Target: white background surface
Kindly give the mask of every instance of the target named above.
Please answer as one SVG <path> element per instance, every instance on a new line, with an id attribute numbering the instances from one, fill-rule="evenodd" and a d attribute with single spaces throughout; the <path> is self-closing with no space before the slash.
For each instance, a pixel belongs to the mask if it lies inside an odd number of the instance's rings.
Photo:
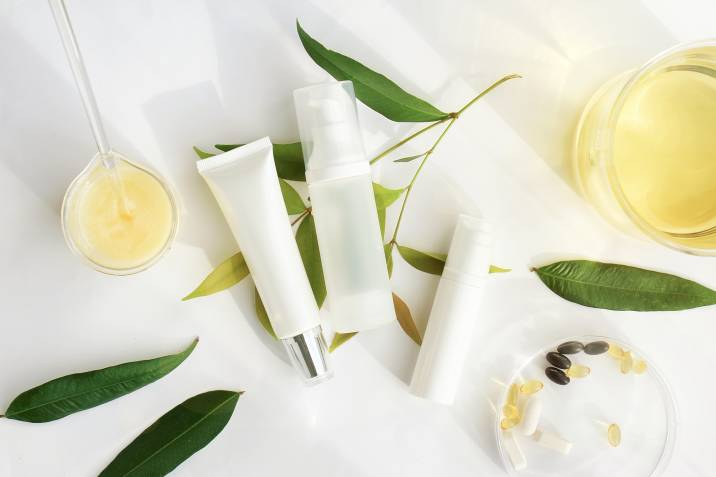
<path id="1" fill-rule="evenodd" d="M 549 293 L 527 269 L 555 258 L 583 257 L 623 262 L 677 273 L 716 288 L 713 259 L 687 256 L 617 232 L 600 219 L 574 192 L 567 160 L 570 137 L 580 108 L 600 82 L 677 42 L 714 36 L 715 5 L 711 0 L 587 1 L 561 0 L 367 1 L 73 0 L 67 1 L 114 148 L 153 165 L 175 185 L 183 204 L 179 236 L 171 253 L 151 270 L 132 277 L 108 277 L 87 268 L 65 247 L 58 213 L 65 188 L 94 153 L 94 146 L 45 0 L 0 0 L 0 366 L 0 410 L 22 391 L 57 376 L 180 350 L 196 335 L 202 339 L 195 353 L 179 368 L 161 381 L 103 406 L 42 426 L 0 419 L 0 476 L 95 475 L 137 434 L 172 406 L 201 391 L 222 388 L 246 390 L 225 432 L 174 472 L 182 476 L 279 475 L 362 476 L 503 475 L 496 451 L 488 402 L 500 393 L 489 377 L 505 378 L 520 359 L 546 341 L 579 333 L 612 334 L 635 343 L 654 359 L 672 383 L 680 413 L 678 444 L 667 476 L 708 476 L 716 466 L 716 407 L 712 406 L 715 320 L 713 308 L 674 313 L 616 313 L 577 307 Z M 408 246 L 444 252 L 450 226 L 448 217 L 475 204 L 498 225 L 494 263 L 515 269 L 511 274 L 491 278 L 456 406 L 446 409 L 410 396 L 406 388 L 418 349 L 396 325 L 359 336 L 334 353 L 336 377 L 325 385 L 307 389 L 297 380 L 279 348 L 255 325 L 250 281 L 221 294 L 184 303 L 179 299 L 237 248 L 208 190 L 195 171 L 192 145 L 248 141 L 267 134 L 277 142 L 297 139 L 290 91 L 327 78 L 303 51 L 293 27 L 296 17 L 319 40 L 366 63 L 446 110 L 455 110 L 500 75 L 517 72 L 526 78 L 502 87 L 458 121 L 419 180 L 399 239 Z M 411 306 L 421 328 L 437 281 L 397 261 L 393 285 Z M 368 152 L 377 152 L 410 129 L 409 125 L 395 125 L 362 107 Z M 387 186 L 405 185 L 414 167 L 403 163 L 376 172 Z"/>

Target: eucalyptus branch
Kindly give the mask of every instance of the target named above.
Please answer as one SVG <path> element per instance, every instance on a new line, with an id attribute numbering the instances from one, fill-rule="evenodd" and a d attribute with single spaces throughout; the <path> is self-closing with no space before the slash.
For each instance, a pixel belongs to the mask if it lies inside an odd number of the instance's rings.
<path id="1" fill-rule="evenodd" d="M 512 74 L 503 77 L 498 80 L 492 84 L 487 88 L 481 92 L 466 104 L 459 110 L 454 114 L 459 117 L 463 112 L 484 96 L 502 84 L 512 79 L 522 78 L 522 76 L 518 74 Z"/>
<path id="2" fill-rule="evenodd" d="M 512 79 L 521 78 L 519 74 L 511 74 L 501 78 L 482 91 L 456 112 L 451 114 L 447 125 L 430 148 L 423 157 L 410 182 L 406 188 L 398 218 L 391 238 L 389 242 L 390 247 L 389 254 L 397 243 L 397 237 L 404 214 L 407 203 L 414 185 L 425 164 L 436 148 L 459 117 L 464 112 L 484 96 L 502 84 Z M 424 128 L 395 146 L 376 157 L 371 163 L 384 156 L 401 145 L 430 128 L 445 121 L 445 119 L 432 124 L 429 128 Z"/>
<path id="3" fill-rule="evenodd" d="M 419 165 L 410 182 L 406 188 L 398 218 L 390 241 L 391 249 L 396 244 L 397 236 L 402 220 L 407 203 L 414 185 L 419 175 L 425 164 L 436 148 L 445 136 L 448 131 L 458 118 L 457 115 L 450 120 L 448 124 L 425 155 Z"/>
<path id="4" fill-rule="evenodd" d="M 436 121 L 421 129 L 388 148 L 370 160 L 370 164 L 373 165 L 378 161 L 403 145 L 410 141 L 416 137 L 441 124 L 448 120 L 452 119 L 452 115 L 448 117 L 437 121 Z"/>

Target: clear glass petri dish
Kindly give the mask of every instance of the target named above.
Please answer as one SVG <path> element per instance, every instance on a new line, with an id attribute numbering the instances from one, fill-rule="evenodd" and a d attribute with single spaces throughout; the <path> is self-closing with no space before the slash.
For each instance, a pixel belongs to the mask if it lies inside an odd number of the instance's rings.
<path id="1" fill-rule="evenodd" d="M 494 429 L 499 453 L 509 476 L 535 477 L 628 475 L 632 477 L 662 476 L 673 453 L 677 427 L 677 411 L 672 392 L 660 371 L 648 357 L 629 343 L 608 337 L 586 335 L 569 337 L 540 348 L 515 370 L 498 406 Z M 545 358 L 547 352 L 556 350 L 557 345 L 567 341 L 585 342 L 604 341 L 630 351 L 637 360 L 643 360 L 647 365 L 646 372 L 622 374 L 617 359 L 607 354 L 593 356 L 582 353 L 568 356 L 571 361 L 591 368 L 590 374 L 582 378 L 574 378 L 565 386 L 555 384 L 546 377 L 544 371 L 549 364 Z M 520 410 L 528 399 L 540 399 L 543 409 L 537 428 L 541 431 L 572 443 L 571 451 L 565 455 L 553 449 L 542 447 L 535 439 L 535 435 L 523 436 L 518 427 L 503 432 L 500 424 L 503 418 L 502 407 L 506 402 L 509 384 L 536 379 L 544 383 L 544 388 L 532 396 L 521 395 Z M 514 439 L 525 457 L 526 467 L 517 471 L 508 454 L 506 439 Z M 622 431 L 621 445 L 613 448 L 607 437 L 608 425 L 617 424 Z"/>
<path id="2" fill-rule="evenodd" d="M 152 245 L 144 245 L 142 252 L 113 255 L 94 247 L 83 223 L 83 201 L 87 198 L 93 183 L 105 173 L 100 154 L 95 155 L 88 165 L 73 181 L 68 188 L 63 199 L 61 217 L 63 234 L 68 247 L 86 264 L 98 271 L 112 275 L 130 275 L 146 270 L 162 258 L 170 249 L 176 236 L 178 227 L 178 209 L 175 196 L 169 185 L 156 173 L 147 167 L 136 164 L 118 153 L 110 151 L 117 165 L 123 172 L 142 178 L 145 186 L 149 185 L 154 194 L 154 204 L 163 203 L 163 207 L 156 209 L 162 212 L 150 224 L 147 236 L 151 236 Z"/>
<path id="3" fill-rule="evenodd" d="M 630 173 L 616 150 L 620 147 L 618 128 L 628 120 L 634 125 L 633 109 L 639 109 L 639 101 L 648 99 L 650 85 L 666 78 L 665 73 L 690 77 L 682 80 L 686 86 L 693 80 L 708 82 L 708 87 L 716 92 L 716 39 L 675 46 L 661 53 L 638 69 L 620 74 L 603 85 L 592 97 L 584 108 L 577 126 L 573 147 L 573 167 L 577 185 L 583 195 L 610 223 L 627 232 L 640 231 L 663 245 L 687 253 L 712 256 L 716 254 L 716 193 L 710 193 L 708 174 L 716 174 L 716 158 L 708 129 L 690 127 L 690 121 L 703 117 L 704 111 L 699 111 L 698 100 L 695 110 L 687 110 L 688 101 L 694 102 L 697 92 L 687 86 L 681 89 L 682 99 L 676 86 L 669 98 L 662 98 L 664 107 L 682 106 L 683 124 L 660 125 L 648 115 L 659 109 L 643 107 L 644 117 L 638 119 L 646 132 L 653 131 L 652 142 L 654 148 L 664 147 L 664 156 L 672 150 L 673 174 L 665 174 L 659 169 L 660 180 L 652 184 L 645 182 L 634 184 L 634 177 L 656 177 L 659 166 L 667 170 L 663 163 L 651 161 L 648 154 L 633 165 Z M 704 152 L 704 159 L 689 159 L 702 140 L 706 141 L 701 147 Z M 716 93 L 703 96 L 716 103 Z M 700 197 L 687 197 L 701 188 Z M 651 211 L 649 200 L 659 203 Z M 694 222 L 670 224 L 670 220 Z M 683 167 L 677 167 L 683 157 Z"/>

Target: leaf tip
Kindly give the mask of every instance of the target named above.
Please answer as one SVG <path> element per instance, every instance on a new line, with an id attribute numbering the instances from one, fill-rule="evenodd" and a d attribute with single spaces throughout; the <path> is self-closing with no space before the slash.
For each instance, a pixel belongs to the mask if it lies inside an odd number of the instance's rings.
<path id="1" fill-rule="evenodd" d="M 196 155 L 201 159 L 207 159 L 205 158 L 213 157 L 215 154 L 204 151 L 200 149 L 196 146 L 192 146 L 192 148 Z"/>

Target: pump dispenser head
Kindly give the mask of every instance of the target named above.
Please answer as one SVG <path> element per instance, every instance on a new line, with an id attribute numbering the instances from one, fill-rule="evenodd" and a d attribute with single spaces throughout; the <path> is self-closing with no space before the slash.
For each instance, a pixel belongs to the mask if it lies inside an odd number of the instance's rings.
<path id="1" fill-rule="evenodd" d="M 355 96 L 352 81 L 344 81 L 321 84 L 294 90 L 294 99 L 308 182 L 312 182 L 342 178 L 369 172 L 370 168 L 366 162 L 356 109 Z"/>

